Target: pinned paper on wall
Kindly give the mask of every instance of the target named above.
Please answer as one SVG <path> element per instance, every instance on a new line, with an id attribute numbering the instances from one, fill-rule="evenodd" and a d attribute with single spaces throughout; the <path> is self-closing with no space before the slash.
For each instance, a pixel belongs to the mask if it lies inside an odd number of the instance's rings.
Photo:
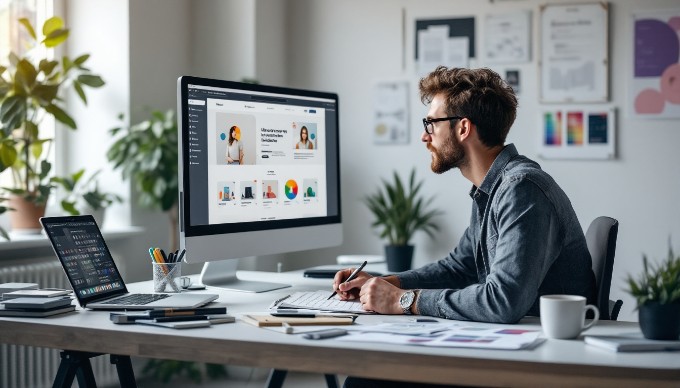
<path id="1" fill-rule="evenodd" d="M 611 107 L 599 107 L 595 106 L 583 107 L 573 107 L 567 108 L 546 109 L 541 112 L 540 121 L 540 137 L 539 156 L 548 159 L 615 159 L 615 109 Z"/>
<path id="2" fill-rule="evenodd" d="M 530 61 L 530 47 L 531 15 L 530 11 L 523 11 L 499 14 L 490 14 L 486 16 L 485 31 L 485 39 L 484 52 L 487 63 L 521 63 Z"/>
<path id="3" fill-rule="evenodd" d="M 560 103 L 608 102 L 608 4 L 599 2 L 583 4 L 547 4 L 540 7 L 540 25 L 541 49 L 539 61 L 540 77 L 540 98 L 542 102 Z"/>
<path id="4" fill-rule="evenodd" d="M 408 107 L 408 82 L 404 80 L 397 81 L 384 81 L 376 82 L 374 86 L 373 97 L 374 112 L 373 129 L 373 134 L 374 144 L 379 144 L 383 145 L 392 144 L 409 144 L 409 135 L 408 126 L 409 122 Z"/>
<path id="5" fill-rule="evenodd" d="M 475 34 L 474 30 L 475 18 L 466 18 L 423 20 L 416 20 L 415 54 L 417 74 L 424 77 L 438 66 L 442 65 L 448 67 L 469 67 L 469 60 L 475 56 Z"/>
<path id="6" fill-rule="evenodd" d="M 629 97 L 632 116 L 638 118 L 658 118 L 663 119 L 680 118 L 680 9 L 648 12 L 638 12 L 633 15 L 634 22 L 633 72 Z"/>

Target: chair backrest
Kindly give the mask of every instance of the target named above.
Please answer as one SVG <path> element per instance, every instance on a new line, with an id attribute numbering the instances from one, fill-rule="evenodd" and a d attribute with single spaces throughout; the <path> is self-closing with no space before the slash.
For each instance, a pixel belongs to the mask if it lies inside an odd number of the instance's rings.
<path id="1" fill-rule="evenodd" d="M 609 298 L 616 245 L 619 224 L 617 220 L 606 216 L 602 216 L 595 219 L 590 225 L 585 235 L 589 252 L 590 252 L 592 261 L 592 268 L 596 278 L 597 296 L 597 306 L 600 311 L 600 319 L 610 320 L 616 318 L 610 316 Z"/>

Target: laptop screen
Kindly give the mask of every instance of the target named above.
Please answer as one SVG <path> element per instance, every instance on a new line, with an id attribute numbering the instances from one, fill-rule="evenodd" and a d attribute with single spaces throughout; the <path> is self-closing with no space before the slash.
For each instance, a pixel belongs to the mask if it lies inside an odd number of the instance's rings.
<path id="1" fill-rule="evenodd" d="M 40 219 L 44 228 L 61 263 L 73 289 L 81 305 L 96 300 L 126 292 L 126 287 L 97 225 L 92 216 L 85 215 L 83 216 L 59 217 L 49 217 Z"/>

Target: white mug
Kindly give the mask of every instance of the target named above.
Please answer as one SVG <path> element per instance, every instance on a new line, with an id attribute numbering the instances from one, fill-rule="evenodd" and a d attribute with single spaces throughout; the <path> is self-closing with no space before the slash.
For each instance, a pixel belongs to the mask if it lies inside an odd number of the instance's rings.
<path id="1" fill-rule="evenodd" d="M 576 338 L 582 332 L 588 329 L 597 323 L 599 319 L 599 311 L 597 307 L 593 305 L 586 305 L 586 298 L 582 296 L 572 295 L 545 295 L 540 297 L 540 315 L 541 325 L 544 333 L 548 338 L 561 339 L 567 339 Z M 594 312 L 594 319 L 589 324 L 585 324 L 586 311 L 590 309 Z"/>

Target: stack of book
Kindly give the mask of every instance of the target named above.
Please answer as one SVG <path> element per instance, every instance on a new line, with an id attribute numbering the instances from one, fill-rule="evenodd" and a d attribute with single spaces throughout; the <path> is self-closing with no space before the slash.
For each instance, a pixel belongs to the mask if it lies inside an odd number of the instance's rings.
<path id="1" fill-rule="evenodd" d="M 2 297 L 2 294 L 16 291 L 21 290 L 38 289 L 38 284 L 34 283 L 4 283 L 0 285 L 0 297 Z"/>
<path id="2" fill-rule="evenodd" d="M 114 312 L 110 313 L 110 319 L 113 323 L 120 324 L 141 324 L 158 326 L 177 329 L 181 329 L 199 327 L 205 327 L 221 323 L 230 323 L 235 321 L 234 317 L 227 314 L 227 306 L 205 306 L 207 307 L 189 308 L 178 308 L 156 309 L 139 312 Z"/>
<path id="3" fill-rule="evenodd" d="M 0 303 L 0 316 L 25 317 L 46 317 L 64 313 L 74 311 L 75 307 L 72 303 L 72 299 L 69 295 L 71 290 L 49 289 L 40 289 L 29 287 L 3 293 Z M 4 284 L 0 286 L 1 289 L 10 289 Z"/>

